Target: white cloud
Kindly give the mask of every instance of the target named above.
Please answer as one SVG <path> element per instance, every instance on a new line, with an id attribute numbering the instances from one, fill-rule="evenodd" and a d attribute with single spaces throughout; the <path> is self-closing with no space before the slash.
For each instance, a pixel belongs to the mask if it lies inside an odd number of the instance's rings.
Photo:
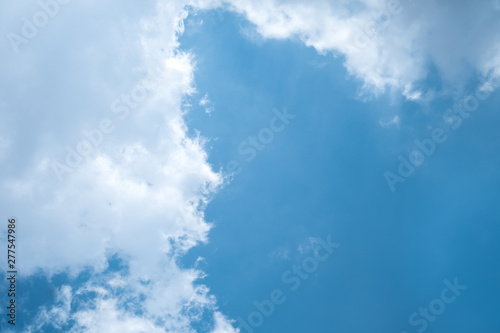
<path id="1" fill-rule="evenodd" d="M 219 312 L 215 312 L 214 318 L 215 322 L 215 327 L 212 333 L 231 333 L 235 332 L 233 328 L 229 323 L 228 319 L 223 315 Z"/>
<path id="2" fill-rule="evenodd" d="M 243 14 L 255 25 L 258 32 L 266 38 L 299 38 L 307 45 L 315 48 L 322 53 L 332 52 L 336 55 L 345 55 L 345 65 L 349 72 L 364 81 L 364 93 L 375 94 L 388 90 L 395 90 L 401 92 L 410 100 L 424 99 L 424 94 L 431 93 L 422 88 L 422 81 L 426 79 L 432 66 L 436 68 L 439 78 L 449 87 L 460 90 L 465 81 L 475 74 L 470 71 L 496 78 L 500 77 L 500 62 L 498 56 L 500 41 L 500 20 L 496 19 L 498 5 L 496 1 L 475 2 L 450 0 L 436 1 L 386 0 L 329 1 L 323 0 L 308 1 L 296 0 L 259 0 L 255 1 L 235 0 L 228 0 L 233 10 Z"/>
<path id="3" fill-rule="evenodd" d="M 99 300 L 96 305 L 95 309 L 78 312 L 73 318 L 77 323 L 75 328 L 73 328 L 71 332 L 78 332 L 83 331 L 91 333 L 109 332 L 110 333 L 140 333 L 144 332 L 159 333 L 165 333 L 164 329 L 154 324 L 154 322 L 140 316 L 133 316 L 125 313 L 119 310 L 116 300 L 110 299 L 112 300 Z"/>
<path id="4" fill-rule="evenodd" d="M 214 108 L 212 104 L 213 104 L 210 100 L 208 96 L 208 93 L 206 93 L 200 100 L 199 105 L 205 108 L 205 113 L 207 113 L 209 115 L 213 112 Z"/>
<path id="5" fill-rule="evenodd" d="M 178 259 L 188 250 L 201 242 L 206 242 L 211 225 L 205 220 L 203 211 L 211 196 L 222 183 L 222 177 L 208 164 L 204 138 L 188 136 L 182 109 L 183 98 L 195 91 L 193 82 L 194 60 L 191 54 L 179 52 L 177 38 L 183 31 L 183 19 L 188 15 L 183 2 L 160 2 L 154 11 L 149 6 L 118 2 L 112 4 L 94 3 L 95 7 L 73 1 L 38 35 L 16 55 L 3 54 L 0 69 L 5 75 L 0 84 L 3 89 L 1 116 L 9 125 L 9 130 L 1 134 L 1 143 L 9 142 L 8 150 L 0 147 L 9 163 L 0 177 L 2 211 L 19 218 L 19 245 L 22 249 L 21 274 L 28 275 L 40 269 L 48 275 L 66 270 L 74 275 L 88 268 L 93 275 L 86 285 L 61 288 L 57 304 L 40 312 L 32 327 L 33 332 L 49 322 L 59 327 L 69 324 L 74 332 L 193 332 L 192 324 L 202 320 L 201 313 L 208 312 L 213 317 L 212 330 L 216 332 L 235 332 L 230 323 L 217 309 L 215 298 L 202 283 L 203 273 L 196 269 L 179 268 Z M 66 146 L 74 147 L 83 139 L 82 130 L 92 130 L 104 118 L 112 119 L 114 128 L 72 172 L 65 175 L 60 183 L 51 166 L 53 160 L 65 163 Z M 122 119 L 110 110 L 112 102 L 130 93 L 138 83 L 159 68 L 163 75 L 157 85 L 152 85 L 146 99 L 129 108 L 130 114 Z M 127 265 L 128 272 L 112 276 L 105 274 L 108 256 L 117 253 Z M 195 2 L 199 8 L 209 8 L 211 2 Z M 87 32 L 85 22 L 90 16 L 93 22 Z M 82 301 L 81 294 L 89 295 L 91 301 Z"/>
<path id="6" fill-rule="evenodd" d="M 388 120 L 379 120 L 379 123 L 381 127 L 388 128 L 393 127 L 400 128 L 401 120 L 399 116 L 397 115 L 395 115 L 392 119 Z"/>
<path id="7" fill-rule="evenodd" d="M 199 321 L 204 311 L 213 309 L 215 299 L 208 295 L 208 289 L 204 286 L 200 285 L 193 288 L 192 277 L 196 277 L 197 273 L 193 271 L 184 271 L 175 277 L 178 281 L 169 281 L 169 276 L 165 277 L 165 282 L 157 281 L 155 286 L 143 287 L 134 286 L 132 280 L 123 285 L 124 289 L 119 292 L 101 287 L 102 281 L 95 284 L 89 283 L 76 290 L 64 285 L 58 292 L 56 304 L 50 308 L 43 307 L 27 330 L 29 332 L 40 332 L 48 323 L 61 330 L 70 322 L 75 322 L 68 332 L 122 332 L 126 333 L 175 332 L 196 332 L 189 325 L 194 321 Z M 217 310 L 212 311 L 213 320 L 212 333 L 233 333 L 238 332 L 231 326 L 232 322 Z M 71 304 L 77 304 L 79 311 L 73 311 Z M 179 304 L 163 300 L 183 300 Z M 146 297 L 146 302 L 141 302 L 140 297 Z M 152 308 L 156 309 L 158 313 L 154 311 L 148 311 Z M 152 300 L 155 306 L 148 304 Z M 180 308 L 177 313 L 175 308 Z"/>
<path id="8" fill-rule="evenodd" d="M 70 320 L 75 321 L 69 332 L 86 332 L 93 333 L 108 332 L 141 333 L 143 332 L 162 333 L 166 331 L 164 329 L 154 324 L 153 320 L 126 312 L 119 308 L 119 301 L 115 298 L 109 296 L 106 290 L 98 290 L 98 296 L 91 299 L 92 306 L 72 314 L 71 311 L 71 302 L 80 294 L 87 292 L 95 291 L 94 288 L 84 288 L 87 290 L 78 290 L 74 294 L 70 286 L 63 286 L 59 292 L 57 301 L 58 305 L 53 307 L 49 310 L 43 307 L 34 323 L 27 328 L 28 333 L 41 331 L 44 326 L 50 323 L 60 330 Z"/>

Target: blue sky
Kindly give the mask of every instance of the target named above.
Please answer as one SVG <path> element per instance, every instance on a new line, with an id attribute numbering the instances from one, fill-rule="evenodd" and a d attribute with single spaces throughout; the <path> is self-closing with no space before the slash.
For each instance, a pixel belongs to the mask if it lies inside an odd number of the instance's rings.
<path id="1" fill-rule="evenodd" d="M 12 45 L 13 33 L 23 37 L 23 16 L 34 22 L 41 3 L 2 4 L 3 40 L 1 47 L 0 135 L 1 191 L 0 210 L 5 218 L 15 215 L 18 220 L 17 326 L 12 327 L 2 314 L 1 332 L 343 332 L 498 332 L 500 327 L 495 300 L 500 293 L 498 262 L 499 183 L 498 84 L 500 73 L 499 1 L 475 3 L 464 1 L 270 1 L 199 1 L 147 3 L 50 2 L 53 15 L 26 44 Z M 1 247 L 6 251 L 7 227 L 1 230 Z M 7 263 L 2 261 L 0 277 L 6 281 Z M 2 305 L 10 301 L 5 292 L 0 293 Z"/>

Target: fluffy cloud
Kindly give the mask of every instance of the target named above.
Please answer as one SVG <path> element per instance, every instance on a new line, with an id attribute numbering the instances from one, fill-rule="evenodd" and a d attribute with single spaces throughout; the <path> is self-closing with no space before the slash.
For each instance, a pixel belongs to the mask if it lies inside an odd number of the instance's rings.
<path id="1" fill-rule="evenodd" d="M 203 273 L 196 269 L 183 269 L 178 266 L 179 258 L 195 245 L 206 241 L 211 225 L 204 218 L 204 208 L 223 180 L 207 162 L 204 138 L 188 136 L 182 105 L 184 97 L 195 92 L 193 79 L 194 57 L 178 51 L 178 37 L 183 31 L 183 20 L 187 15 L 186 2 L 161 2 L 155 7 L 129 2 L 108 4 L 75 2 L 65 5 L 37 36 L 21 47 L 18 54 L 4 52 L 0 66 L 5 75 L 2 88 L 0 154 L 4 170 L 0 178 L 2 211 L 18 217 L 19 246 L 22 250 L 21 274 L 69 272 L 73 276 L 84 270 L 91 272 L 91 278 L 82 286 L 62 286 L 56 305 L 40 312 L 30 329 L 38 332 L 48 324 L 69 332 L 194 332 L 193 323 L 202 322 L 202 315 L 213 318 L 206 330 L 221 333 L 235 332 L 227 318 L 217 311 L 216 300 L 202 283 Z M 106 269 L 111 255 L 117 255 L 127 266 L 120 274 L 111 277 Z M 13 11 L 29 17 L 41 8 L 21 4 Z M 7 18 L 5 28 L 17 32 L 24 21 Z M 196 2 L 198 8 L 208 8 L 213 4 Z M 94 24 L 85 23 L 91 16 Z"/>
<path id="2" fill-rule="evenodd" d="M 393 127 L 400 128 L 401 120 L 399 116 L 397 115 L 395 115 L 392 119 L 388 120 L 379 120 L 379 123 L 381 127 L 388 128 Z"/>
<path id="3" fill-rule="evenodd" d="M 364 82 L 364 93 L 375 94 L 389 90 L 399 91 L 412 101 L 430 96 L 430 91 L 422 90 L 422 82 L 428 78 L 431 68 L 437 69 L 439 77 L 448 88 L 460 89 L 463 82 L 475 75 L 480 74 L 494 81 L 500 76 L 499 48 L 500 40 L 498 33 L 500 26 L 498 1 L 473 2 L 465 0 L 414 1 L 410 0 L 363 0 L 343 1 L 259 0 L 255 1 L 229 0 L 231 9 L 243 14 L 255 25 L 258 32 L 266 38 L 297 38 L 322 53 L 331 52 L 345 57 L 345 65 L 349 72 Z"/>

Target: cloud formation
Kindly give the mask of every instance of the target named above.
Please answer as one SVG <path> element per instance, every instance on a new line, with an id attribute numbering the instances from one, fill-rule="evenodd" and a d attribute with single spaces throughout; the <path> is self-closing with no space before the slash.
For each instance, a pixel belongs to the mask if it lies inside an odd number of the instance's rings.
<path id="1" fill-rule="evenodd" d="M 255 25 L 258 32 L 265 38 L 297 38 L 321 53 L 329 53 L 345 57 L 345 66 L 350 73 L 364 82 L 364 93 L 377 94 L 392 90 L 402 93 L 410 100 L 417 100 L 433 94 L 423 88 L 422 82 L 428 78 L 431 71 L 437 71 L 439 79 L 449 88 L 460 89 L 463 82 L 478 74 L 496 81 L 500 75 L 500 38 L 497 32 L 500 28 L 498 1 L 473 2 L 464 0 L 415 1 L 411 0 L 365 0 L 343 1 L 260 0 L 256 1 L 230 0 L 230 8 L 244 15 Z"/>
<path id="2" fill-rule="evenodd" d="M 177 38 L 182 34 L 187 2 L 159 2 L 155 8 L 145 5 L 138 10 L 132 3 L 86 4 L 74 2 L 66 5 L 48 26 L 15 55 L 5 54 L 1 66 L 4 73 L 1 115 L 0 155 L 6 171 L 0 176 L 2 211 L 17 215 L 20 222 L 21 274 L 69 272 L 73 277 L 86 269 L 92 276 L 82 285 L 61 286 L 56 304 L 43 309 L 30 327 L 35 333 L 49 325 L 70 332 L 194 332 L 193 324 L 212 318 L 206 325 L 207 330 L 220 333 L 235 332 L 227 318 L 218 312 L 215 298 L 202 283 L 203 273 L 195 268 L 180 268 L 178 261 L 193 246 L 206 241 L 211 225 L 204 219 L 204 208 L 222 182 L 222 177 L 208 164 L 202 136 L 189 137 L 184 119 L 183 98 L 196 91 L 193 80 L 194 56 L 179 51 Z M 114 277 L 107 269 L 109 257 L 119 256 L 126 268 Z M 6 28 L 14 31 L 24 21 L 8 18 Z M 35 9 L 20 5 L 13 12 L 32 13 Z M 107 130 L 98 135 L 95 131 L 104 119 Z M 64 168 L 59 175 L 53 170 L 55 161 Z M 93 17 L 93 25 L 87 25 L 82 18 Z M 200 8 L 207 8 L 208 4 L 194 3 Z"/>

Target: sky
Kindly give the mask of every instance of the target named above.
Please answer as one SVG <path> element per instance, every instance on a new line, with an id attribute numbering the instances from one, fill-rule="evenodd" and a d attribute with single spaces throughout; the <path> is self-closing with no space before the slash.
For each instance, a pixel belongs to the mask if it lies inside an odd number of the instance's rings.
<path id="1" fill-rule="evenodd" d="M 227 333 L 278 332 L 357 333 L 500 332 L 497 299 L 500 295 L 499 242 L 499 151 L 500 7 L 499 0 L 355 0 L 238 0 L 112 1 L 42 0 L 0 4 L 0 210 L 3 222 L 0 231 L 0 250 L 6 254 L 0 264 L 1 332 L 118 332 L 122 333 L 193 332 Z M 9 245 L 15 244 L 15 297 L 7 254 Z M 15 300 L 15 321 L 7 307 Z"/>

